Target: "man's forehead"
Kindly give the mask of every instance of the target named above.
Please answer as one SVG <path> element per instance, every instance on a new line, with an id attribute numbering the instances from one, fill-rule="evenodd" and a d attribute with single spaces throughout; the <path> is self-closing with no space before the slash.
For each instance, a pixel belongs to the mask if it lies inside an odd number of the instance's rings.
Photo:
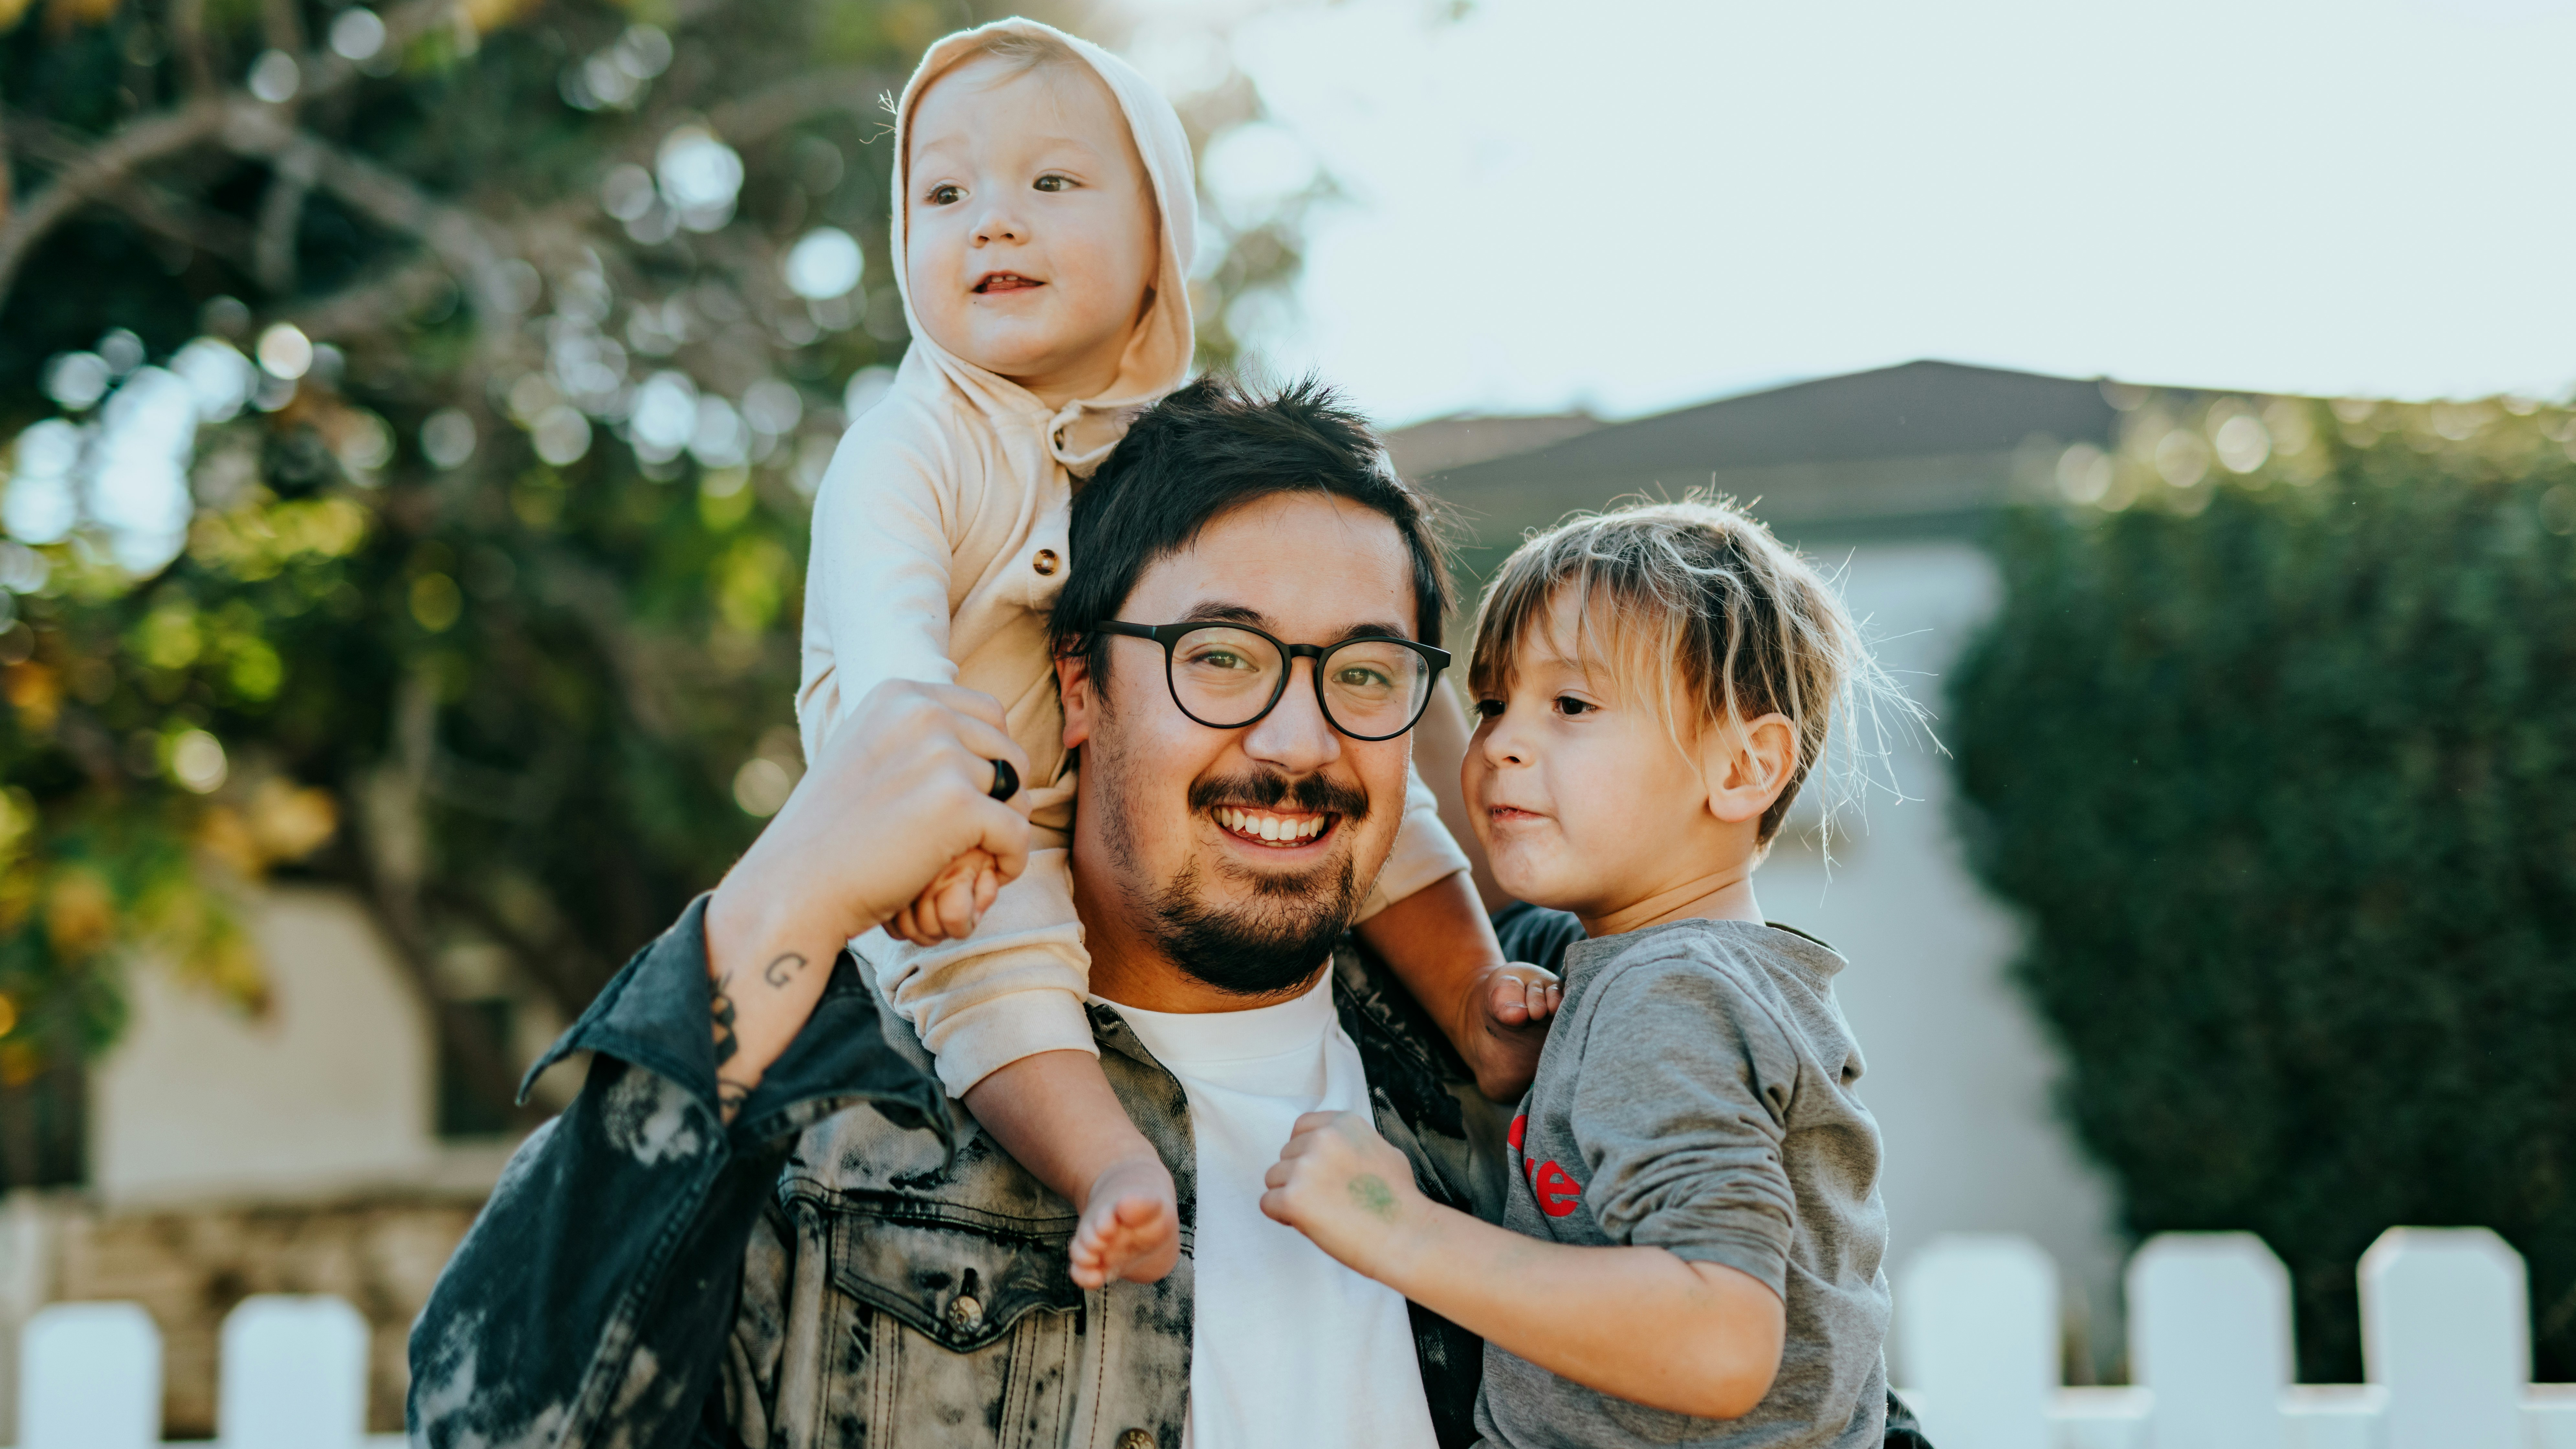
<path id="1" fill-rule="evenodd" d="M 1270 494 L 1212 519 L 1190 543 L 1146 567 L 1129 596 L 1129 612 L 1145 606 L 1163 614 L 1148 624 L 1202 618 L 1252 624 L 1298 643 L 1365 633 L 1417 634 L 1412 554 L 1395 522 L 1376 510 L 1319 491 Z"/>

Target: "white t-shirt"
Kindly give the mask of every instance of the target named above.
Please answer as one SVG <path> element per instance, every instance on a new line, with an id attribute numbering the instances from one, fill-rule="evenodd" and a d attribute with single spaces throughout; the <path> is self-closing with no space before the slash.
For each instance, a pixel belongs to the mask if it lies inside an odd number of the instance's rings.
<path id="1" fill-rule="evenodd" d="M 1112 1003 L 1147 1049 L 1185 1087 L 1194 1129 L 1197 1190 L 1193 1251 L 1195 1290 L 1192 1366 L 1185 1449 L 1312 1449 L 1340 1445 L 1387 1449 L 1431 1449 L 1435 1442 L 1405 1301 L 1397 1292 L 1342 1265 L 1295 1231 L 1260 1212 L 1263 1180 L 1302 1113 L 1320 1110 L 1367 1110 L 1368 1091 L 1358 1050 L 1338 1022 L 1328 970 L 1310 991 L 1288 1003 L 1238 1012 L 1170 1015 Z"/>

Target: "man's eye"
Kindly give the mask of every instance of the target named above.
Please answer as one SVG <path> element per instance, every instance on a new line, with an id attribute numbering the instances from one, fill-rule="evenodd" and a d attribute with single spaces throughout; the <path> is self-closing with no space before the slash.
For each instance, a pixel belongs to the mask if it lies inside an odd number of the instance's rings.
<path id="1" fill-rule="evenodd" d="M 1570 717 L 1577 716 L 1598 707 L 1590 702 L 1569 696 L 1560 696 L 1554 701 L 1561 714 Z"/>
<path id="2" fill-rule="evenodd" d="M 1044 192 L 1052 192 L 1070 190 L 1074 184 L 1070 178 L 1059 174 L 1050 173 L 1038 177 L 1033 184 L 1034 189 Z"/>
<path id="3" fill-rule="evenodd" d="M 926 198 L 932 205 L 951 205 L 962 197 L 962 190 L 957 185 L 944 183 L 930 188 Z"/>
<path id="4" fill-rule="evenodd" d="M 1218 670 L 1240 670 L 1250 668 L 1249 661 L 1239 654 L 1229 650 L 1209 649 L 1191 656 L 1189 662 L 1196 666 L 1202 666 Z"/>

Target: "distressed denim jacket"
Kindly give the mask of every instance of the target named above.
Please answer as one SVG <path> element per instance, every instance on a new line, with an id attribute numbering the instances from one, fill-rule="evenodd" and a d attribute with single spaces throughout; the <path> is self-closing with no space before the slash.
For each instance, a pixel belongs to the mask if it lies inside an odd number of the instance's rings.
<path id="1" fill-rule="evenodd" d="M 807 1025 L 727 1127 L 717 1107 L 701 897 L 671 930 L 637 954 L 531 1073 L 576 1050 L 594 1054 L 581 1096 L 522 1146 L 439 1281 L 411 1339 L 410 1439 L 435 1449 L 654 1449 L 873 1449 L 1071 1446 L 1178 1449 L 1187 1406 L 1192 1324 L 1193 1141 L 1185 1092 L 1107 1008 L 1091 1011 L 1108 1080 L 1175 1176 L 1184 1239 L 1180 1265 L 1161 1282 L 1081 1290 L 1066 1271 L 1074 1209 L 1023 1171 L 941 1092 L 926 1055 L 843 955 Z M 1418 1008 L 1377 964 L 1346 944 L 1333 961 L 1339 1018 L 1363 1056 L 1375 1121 L 1433 1199 L 1498 1221 L 1506 1182 L 1499 1110 L 1481 1099 Z M 1415 1305 L 1413 1332 L 1434 1423 L 1443 1447 L 1469 1444 L 1482 1345 L 1470 1334 Z"/>

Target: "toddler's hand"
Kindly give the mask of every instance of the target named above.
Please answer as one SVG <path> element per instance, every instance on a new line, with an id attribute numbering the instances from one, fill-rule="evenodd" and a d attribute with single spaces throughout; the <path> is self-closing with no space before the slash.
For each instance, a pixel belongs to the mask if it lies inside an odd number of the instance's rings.
<path id="1" fill-rule="evenodd" d="M 970 935 L 998 894 L 1000 880 L 996 858 L 982 849 L 971 849 L 954 860 L 885 925 L 888 932 L 915 945 L 925 947 Z"/>
<path id="2" fill-rule="evenodd" d="M 1530 1086 L 1550 1022 L 1563 1001 L 1559 976 L 1530 963 L 1512 962 L 1487 970 L 1475 996 L 1482 1009 L 1485 1048 L 1477 1065 L 1478 1087 L 1489 1099 L 1500 1102 L 1517 1101 Z"/>
<path id="3" fill-rule="evenodd" d="M 1123 1159 L 1102 1170 L 1089 1189 L 1070 1251 L 1072 1278 L 1083 1288 L 1099 1288 L 1115 1278 L 1148 1283 L 1164 1278 L 1177 1263 L 1179 1242 L 1176 1191 L 1168 1171 L 1159 1159 L 1149 1155 Z"/>
<path id="4" fill-rule="evenodd" d="M 1366 1112 L 1352 1111 L 1301 1115 L 1277 1163 L 1268 1170 L 1260 1206 L 1266 1215 L 1303 1233 L 1331 1256 L 1365 1275 L 1384 1278 L 1383 1267 L 1402 1230 L 1424 1204 L 1408 1158 L 1381 1138 Z"/>

